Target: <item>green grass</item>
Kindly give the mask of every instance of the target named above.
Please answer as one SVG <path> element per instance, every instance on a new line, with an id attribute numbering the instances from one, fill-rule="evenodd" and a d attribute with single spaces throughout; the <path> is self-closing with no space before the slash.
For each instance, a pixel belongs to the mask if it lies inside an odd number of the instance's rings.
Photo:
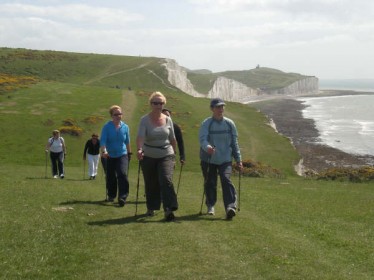
<path id="1" fill-rule="evenodd" d="M 83 180 L 83 167 L 67 167 L 67 176 L 65 180 L 44 178 L 44 166 L 30 166 L 4 165 L 0 166 L 1 195 L 0 200 L 1 219 L 0 234 L 2 241 L 0 252 L 0 269 L 3 279 L 159 279 L 370 279 L 374 276 L 373 249 L 373 222 L 374 196 L 371 184 L 361 184 L 308 181 L 300 178 L 290 178 L 283 180 L 241 178 L 241 212 L 230 222 L 225 221 L 220 192 L 215 216 L 199 216 L 202 188 L 202 178 L 198 172 L 183 172 L 179 193 L 180 209 L 175 223 L 164 223 L 162 213 L 150 218 L 141 215 L 146 211 L 143 194 L 144 185 L 141 179 L 138 209 L 139 216 L 135 217 L 137 163 L 132 161 L 130 173 L 130 195 L 128 204 L 123 208 L 101 202 L 105 196 L 104 183 L 101 171 L 95 181 Z M 238 177 L 233 177 L 234 182 L 238 185 Z M 173 179 L 177 182 L 179 171 Z M 63 213 L 60 208 L 70 209 Z"/>
<path id="2" fill-rule="evenodd" d="M 258 161 L 283 171 L 284 179 L 258 179 L 241 177 L 240 211 L 232 222 L 225 221 L 221 192 L 219 190 L 216 216 L 199 216 L 203 185 L 198 156 L 198 129 L 202 120 L 211 115 L 208 99 L 195 98 L 169 88 L 159 80 L 164 76 L 163 69 L 153 64 L 153 74 L 146 69 L 129 71 L 127 76 L 133 83 L 142 87 L 131 91 L 113 88 L 110 84 L 120 84 L 124 77 L 114 60 L 98 70 L 97 75 L 59 80 L 61 73 L 68 73 L 67 66 L 59 72 L 50 70 L 51 79 L 0 97 L 0 130 L 2 142 L 0 148 L 0 279 L 240 279 L 373 279 L 374 275 L 374 225 L 374 202 L 373 183 L 360 184 L 307 180 L 296 176 L 293 166 L 300 158 L 287 139 L 275 133 L 264 116 L 252 107 L 229 102 L 225 114 L 236 122 L 239 133 L 239 141 L 244 159 Z M 83 180 L 84 169 L 82 157 L 84 145 L 92 132 L 100 132 L 102 126 L 108 119 L 108 107 L 113 104 L 123 105 L 124 118 L 130 127 L 133 150 L 139 118 L 149 111 L 148 98 L 152 90 L 160 90 L 166 94 L 169 108 L 174 112 L 173 120 L 182 126 L 186 145 L 187 163 L 183 170 L 179 194 L 179 207 L 176 223 L 164 223 L 162 213 L 149 218 L 142 215 L 146 210 L 143 194 L 144 185 L 141 177 L 138 216 L 134 218 L 135 208 L 138 163 L 134 158 L 130 165 L 130 195 L 128 204 L 123 208 L 102 202 L 106 195 L 101 168 L 96 181 Z M 82 137 L 64 135 L 68 149 L 65 180 L 51 179 L 49 163 L 46 172 L 44 146 L 52 131 L 68 118 L 73 118 L 84 130 Z M 100 123 L 88 124 L 82 120 L 92 115 L 104 117 Z M 116 75 L 103 75 L 108 68 L 117 70 Z M 177 182 L 180 169 L 178 164 L 173 179 Z M 137 63 L 133 61 L 132 66 L 122 65 L 121 69 L 131 69 Z M 238 188 L 238 177 L 233 176 L 234 182 Z M 83 73 L 86 67 L 80 66 Z"/>

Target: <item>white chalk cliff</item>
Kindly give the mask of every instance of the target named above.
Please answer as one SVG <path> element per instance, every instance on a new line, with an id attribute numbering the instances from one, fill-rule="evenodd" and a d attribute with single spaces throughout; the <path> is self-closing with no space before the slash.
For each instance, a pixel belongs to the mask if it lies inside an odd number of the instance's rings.
<path id="1" fill-rule="evenodd" d="M 245 103 L 264 97 L 267 97 L 279 95 L 293 95 L 293 96 L 309 94 L 317 94 L 319 90 L 318 78 L 314 77 L 306 77 L 306 78 L 293 83 L 286 87 L 274 90 L 260 89 L 255 89 L 235 80 L 221 76 L 217 78 L 211 90 L 206 94 L 200 93 L 194 89 L 193 85 L 187 77 L 187 71 L 174 60 L 170 59 L 165 59 L 165 63 L 163 65 L 166 69 L 168 73 L 168 79 L 169 83 L 188 94 L 195 97 L 205 97 L 210 98 L 219 97 L 227 101 L 231 101 Z"/>
<path id="2" fill-rule="evenodd" d="M 168 73 L 168 79 L 169 83 L 184 92 L 195 97 L 205 97 L 206 95 L 201 94 L 196 91 L 193 86 L 189 79 L 187 78 L 187 74 L 186 70 L 182 67 L 178 65 L 176 61 L 171 59 L 165 59 L 166 63 L 162 65 L 164 65 Z"/>

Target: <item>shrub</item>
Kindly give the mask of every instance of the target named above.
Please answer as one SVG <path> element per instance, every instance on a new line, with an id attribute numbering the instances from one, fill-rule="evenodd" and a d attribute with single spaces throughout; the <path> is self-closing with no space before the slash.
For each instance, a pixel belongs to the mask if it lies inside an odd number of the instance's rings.
<path id="1" fill-rule="evenodd" d="M 28 85 L 37 83 L 38 82 L 38 78 L 32 76 L 16 75 L 12 75 L 4 73 L 0 73 L 0 93 L 9 92 L 13 91 L 19 88 L 27 87 Z"/>
<path id="2" fill-rule="evenodd" d="M 95 124 L 102 121 L 105 118 L 101 116 L 88 116 L 90 117 L 86 117 L 83 121 L 88 124 Z"/>
<path id="3" fill-rule="evenodd" d="M 374 180 L 374 167 L 366 166 L 358 168 L 331 168 L 324 171 L 318 174 L 314 175 L 318 180 L 333 180 L 340 181 L 361 182 L 365 182 Z"/>
<path id="4" fill-rule="evenodd" d="M 276 178 L 283 178 L 285 177 L 280 170 L 270 167 L 272 166 L 265 165 L 259 162 L 255 162 L 251 160 L 244 160 L 243 162 L 242 160 L 243 166 L 242 176 L 263 178 L 265 177 Z M 238 173 L 238 169 L 234 169 L 234 173 Z"/>
<path id="5" fill-rule="evenodd" d="M 76 124 L 77 124 L 75 120 L 73 119 L 68 118 L 68 119 L 63 120 L 63 125 L 66 126 L 76 126 Z"/>
<path id="6" fill-rule="evenodd" d="M 59 129 L 62 134 L 69 134 L 73 136 L 81 136 L 83 132 L 83 129 L 77 125 L 76 121 L 73 119 L 68 118 L 68 119 L 63 120 L 63 124 Z"/>
<path id="7" fill-rule="evenodd" d="M 77 126 L 73 125 L 74 126 L 63 126 L 59 128 L 60 132 L 63 134 L 69 134 L 73 136 L 81 136 L 83 132 L 83 129 Z"/>

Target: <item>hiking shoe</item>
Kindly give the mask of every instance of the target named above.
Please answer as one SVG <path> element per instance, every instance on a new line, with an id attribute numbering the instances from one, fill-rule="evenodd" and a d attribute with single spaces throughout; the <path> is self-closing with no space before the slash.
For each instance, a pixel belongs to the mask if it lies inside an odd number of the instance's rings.
<path id="1" fill-rule="evenodd" d="M 234 208 L 228 207 L 226 212 L 226 216 L 227 220 L 231 220 L 236 214 L 236 210 Z"/>
<path id="2" fill-rule="evenodd" d="M 119 198 L 118 201 L 120 207 L 124 207 L 126 202 L 124 198 Z"/>
<path id="3" fill-rule="evenodd" d="M 58 175 L 54 175 L 53 178 L 57 179 L 58 177 Z"/>
<path id="4" fill-rule="evenodd" d="M 108 197 L 104 200 L 107 202 L 114 202 L 114 198 Z"/>
<path id="5" fill-rule="evenodd" d="M 167 222 L 173 221 L 175 220 L 175 216 L 173 212 L 170 210 L 166 210 L 165 213 L 165 218 Z"/>
<path id="6" fill-rule="evenodd" d="M 214 206 L 208 206 L 207 214 L 210 215 L 215 215 L 215 211 Z"/>
<path id="7" fill-rule="evenodd" d="M 60 177 L 62 179 L 64 179 L 64 174 L 61 174 Z"/>
<path id="8" fill-rule="evenodd" d="M 153 210 L 148 209 L 146 213 L 146 216 L 150 216 L 151 217 L 155 215 L 155 211 Z"/>

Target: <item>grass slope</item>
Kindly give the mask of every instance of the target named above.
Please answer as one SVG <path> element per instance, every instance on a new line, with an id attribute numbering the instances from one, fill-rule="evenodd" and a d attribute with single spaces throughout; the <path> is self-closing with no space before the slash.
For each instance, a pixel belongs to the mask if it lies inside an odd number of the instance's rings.
<path id="1" fill-rule="evenodd" d="M 240 211 L 232 222 L 225 221 L 220 190 L 216 207 L 216 216 L 199 216 L 203 182 L 199 166 L 197 133 L 201 121 L 209 115 L 208 100 L 194 98 L 169 88 L 162 75 L 162 67 L 153 69 L 137 68 L 134 79 L 144 78 L 144 89 L 129 90 L 110 86 L 122 82 L 123 74 L 74 77 L 65 80 L 46 80 L 0 97 L 0 131 L 3 143 L 0 147 L 0 279 L 124 279 L 316 279 L 370 279 L 374 278 L 373 247 L 374 204 L 373 183 L 360 184 L 314 181 L 296 177 L 292 165 L 298 161 L 298 156 L 287 139 L 277 134 L 266 123 L 266 118 L 251 107 L 229 102 L 225 114 L 236 122 L 239 132 L 239 139 L 244 158 L 263 162 L 281 170 L 287 176 L 283 179 L 264 179 L 242 178 L 240 184 Z M 82 156 L 84 144 L 94 130 L 98 132 L 108 117 L 107 108 L 114 103 L 122 105 L 125 113 L 124 118 L 129 125 L 134 144 L 139 118 L 150 110 L 147 101 L 150 90 L 161 90 L 168 98 L 167 106 L 174 111 L 173 119 L 183 127 L 187 153 L 187 164 L 183 169 L 179 193 L 180 208 L 175 223 L 164 223 L 162 213 L 148 219 L 142 215 L 146 209 L 143 195 L 144 183 L 140 178 L 138 216 L 134 218 L 135 208 L 138 163 L 134 158 L 130 165 L 130 195 L 128 204 L 123 208 L 101 202 L 106 197 L 102 170 L 95 181 L 85 180 Z M 66 165 L 66 180 L 50 180 L 49 162 L 46 177 L 44 146 L 51 131 L 68 118 L 74 119 L 85 130 L 81 137 L 64 136 L 69 150 Z M 102 121 L 92 124 L 83 121 L 93 115 L 102 117 Z M 177 164 L 174 180 L 177 186 L 180 168 Z M 233 180 L 238 188 L 239 178 L 233 175 Z M 60 74 L 50 69 L 52 78 Z"/>

